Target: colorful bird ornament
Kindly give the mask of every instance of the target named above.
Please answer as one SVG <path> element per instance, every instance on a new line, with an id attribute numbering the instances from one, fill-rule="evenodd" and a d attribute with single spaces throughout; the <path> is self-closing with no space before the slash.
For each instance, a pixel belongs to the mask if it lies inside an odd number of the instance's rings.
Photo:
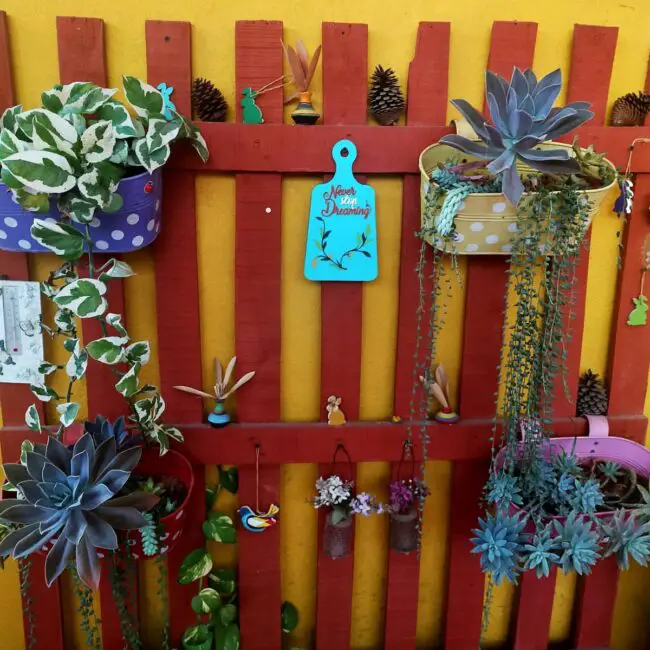
<path id="1" fill-rule="evenodd" d="M 261 532 L 277 524 L 277 520 L 276 516 L 279 512 L 279 507 L 272 503 L 268 511 L 264 513 L 255 512 L 251 506 L 246 505 L 241 507 L 238 511 L 242 525 L 247 531 L 257 533 Z"/>

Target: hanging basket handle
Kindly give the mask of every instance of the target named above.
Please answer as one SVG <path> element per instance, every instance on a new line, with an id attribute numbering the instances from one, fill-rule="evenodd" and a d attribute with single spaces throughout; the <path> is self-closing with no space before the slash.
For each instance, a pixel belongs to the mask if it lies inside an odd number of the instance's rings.
<path id="1" fill-rule="evenodd" d="M 396 475 L 396 479 L 394 480 L 400 481 L 403 467 L 410 461 L 411 469 L 410 475 L 406 478 L 415 478 L 416 466 L 413 450 L 413 445 L 409 440 L 405 440 L 402 446 L 401 456 L 397 466 Z"/>
<path id="2" fill-rule="evenodd" d="M 340 452 L 346 457 L 348 470 L 349 475 L 348 480 L 352 480 L 353 475 L 352 462 L 351 457 L 344 444 L 342 443 L 338 443 L 335 450 L 333 455 L 332 462 L 330 470 L 330 474 L 336 474 L 335 470 L 337 463 L 337 457 Z"/>

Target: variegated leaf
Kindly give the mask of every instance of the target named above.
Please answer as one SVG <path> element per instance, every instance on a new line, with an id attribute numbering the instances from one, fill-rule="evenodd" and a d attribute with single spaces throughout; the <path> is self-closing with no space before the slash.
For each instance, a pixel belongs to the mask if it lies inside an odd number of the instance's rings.
<path id="1" fill-rule="evenodd" d="M 26 467 L 27 461 L 27 454 L 34 451 L 34 444 L 29 440 L 25 440 L 21 443 L 20 456 L 20 463 Z M 40 432 L 40 420 L 39 423 L 39 427 L 38 431 Z"/>
<path id="2" fill-rule="evenodd" d="M 144 365 L 148 363 L 150 359 L 150 345 L 148 341 L 139 341 L 130 345 L 125 351 L 127 359 L 132 363 L 138 362 L 140 365 Z"/>
<path id="3" fill-rule="evenodd" d="M 69 377 L 78 380 L 82 378 L 85 374 L 88 362 L 88 353 L 80 344 L 78 340 L 74 349 L 66 364 L 66 372 Z"/>
<path id="4" fill-rule="evenodd" d="M 0 128 L 4 130 L 8 130 L 12 132 L 15 132 L 17 128 L 16 116 L 21 113 L 23 109 L 23 105 L 15 105 L 17 106 L 10 107 L 5 110 L 0 118 Z"/>
<path id="5" fill-rule="evenodd" d="M 197 127 L 188 119 L 176 112 L 172 112 L 174 119 L 180 122 L 179 138 L 189 139 L 203 162 L 206 162 L 209 156 L 209 152 L 205 140 Z"/>
<path id="6" fill-rule="evenodd" d="M 50 198 L 48 194 L 35 192 L 26 188 L 22 188 L 20 189 L 13 189 L 12 192 L 14 199 L 25 211 L 40 214 L 45 214 L 49 212 L 50 206 Z"/>
<path id="7" fill-rule="evenodd" d="M 54 321 L 57 326 L 61 331 L 61 332 L 68 333 L 72 332 L 74 329 L 74 325 L 73 316 L 72 312 L 66 309 L 58 309 L 54 317 Z"/>
<path id="8" fill-rule="evenodd" d="M 136 157 L 140 164 L 151 173 L 156 169 L 163 166 L 167 161 L 171 153 L 171 149 L 168 145 L 164 145 L 154 151 L 150 151 L 148 145 L 146 138 L 143 138 L 134 142 L 134 150 Z"/>
<path id="9" fill-rule="evenodd" d="M 146 137 L 147 145 L 150 152 L 153 152 L 169 144 L 175 140 L 180 130 L 180 123 L 177 121 L 169 121 L 163 118 L 152 118 L 149 122 Z"/>
<path id="10" fill-rule="evenodd" d="M 33 431 L 40 433 L 42 429 L 40 418 L 36 406 L 32 403 L 27 409 L 25 413 L 25 422 L 28 428 Z"/>
<path id="11" fill-rule="evenodd" d="M 32 138 L 33 148 L 37 150 L 53 150 L 65 156 L 72 166 L 78 163 L 74 150 L 74 144 L 60 136 L 57 132 L 50 128 L 41 117 L 37 115 L 33 122 L 33 131 Z"/>
<path id="12" fill-rule="evenodd" d="M 105 103 L 98 111 L 98 117 L 102 120 L 107 120 L 111 122 L 115 131 L 116 136 L 118 139 L 134 137 L 138 137 L 138 131 L 131 115 L 125 106 L 119 102 L 111 100 Z"/>
<path id="13" fill-rule="evenodd" d="M 83 318 L 88 318 L 101 315 L 105 312 L 107 304 L 104 296 L 107 290 L 106 286 L 102 281 L 91 279 L 78 279 L 60 289 L 57 293 L 54 298 L 55 303 L 60 307 L 64 307 L 70 310 L 77 316 Z"/>
<path id="14" fill-rule="evenodd" d="M 117 337 L 104 337 L 99 339 L 89 342 L 86 347 L 89 354 L 92 358 L 108 365 L 113 365 L 121 362 L 125 358 L 123 346 L 127 341 L 127 338 Z"/>
<path id="15" fill-rule="evenodd" d="M 67 402 L 56 406 L 56 409 L 59 414 L 59 421 L 64 427 L 68 427 L 73 424 L 80 410 L 80 404 L 73 402 Z"/>
<path id="16" fill-rule="evenodd" d="M 106 320 L 109 325 L 115 329 L 120 337 L 125 337 L 128 341 L 128 334 L 126 329 L 122 323 L 122 315 L 114 313 L 110 313 L 106 315 Z"/>
<path id="17" fill-rule="evenodd" d="M 3 129 L 0 135 L 0 160 L 3 160 L 7 157 L 15 153 L 28 150 L 30 147 L 26 142 L 20 139 L 9 129 Z"/>
<path id="18" fill-rule="evenodd" d="M 31 228 L 31 234 L 33 239 L 46 248 L 65 260 L 76 260 L 83 254 L 85 241 L 83 235 L 71 226 L 57 222 L 52 222 L 39 219 L 35 219 Z"/>
<path id="19" fill-rule="evenodd" d="M 13 154 L 5 158 L 2 163 L 16 179 L 26 187 L 37 192 L 42 192 L 52 194 L 61 194 L 75 187 L 76 181 L 72 167 L 66 158 L 59 154 L 46 151 L 29 150 Z"/>
<path id="20" fill-rule="evenodd" d="M 98 207 L 97 203 L 86 198 L 79 196 L 75 190 L 67 193 L 59 198 L 58 207 L 61 213 L 78 223 L 84 224 L 88 224 L 92 221 L 95 212 Z"/>
<path id="21" fill-rule="evenodd" d="M 100 270 L 100 279 L 104 281 L 110 279 L 132 277 L 135 273 L 129 264 L 121 260 L 111 258 Z"/>
<path id="22" fill-rule="evenodd" d="M 129 149 L 129 144 L 127 140 L 116 140 L 115 147 L 109 161 L 118 165 L 126 165 Z"/>
<path id="23" fill-rule="evenodd" d="M 135 364 L 129 368 L 129 369 L 120 379 L 115 386 L 117 391 L 125 397 L 130 397 L 136 394 L 138 390 L 138 374 L 140 370 L 140 364 Z"/>
<path id="24" fill-rule="evenodd" d="M 105 178 L 101 174 L 97 167 L 94 167 L 78 178 L 78 188 L 82 195 L 88 200 L 97 202 L 101 206 L 109 203 L 113 194 L 117 189 L 118 183 Z"/>
<path id="25" fill-rule="evenodd" d="M 95 114 L 118 90 L 102 88 L 90 82 L 74 82 L 66 85 L 57 85 L 49 91 L 42 93 L 41 98 L 44 106 L 54 112 L 66 115 L 77 114 Z"/>
<path id="26" fill-rule="evenodd" d="M 31 139 L 34 131 L 34 122 L 37 121 L 57 134 L 61 138 L 71 143 L 76 143 L 79 138 L 76 130 L 73 125 L 62 117 L 51 111 L 44 109 L 33 109 L 16 115 L 17 124 L 21 131 Z"/>
<path id="27" fill-rule="evenodd" d="M 163 98 L 161 93 L 154 87 L 132 76 L 123 76 L 124 91 L 128 102 L 132 105 L 138 116 L 146 118 L 153 114 L 162 114 L 163 110 Z"/>
<path id="28" fill-rule="evenodd" d="M 81 136 L 82 149 L 81 151 L 88 163 L 93 164 L 109 159 L 113 154 L 116 142 L 116 135 L 110 121 L 101 121 L 90 126 Z"/>
<path id="29" fill-rule="evenodd" d="M 165 409 L 165 402 L 161 395 L 155 394 L 153 396 L 141 399 L 135 402 L 133 406 L 139 423 L 145 426 L 152 426 L 155 421 L 161 417 Z"/>
<path id="30" fill-rule="evenodd" d="M 44 361 L 39 365 L 38 370 L 39 373 L 47 376 L 53 373 L 58 370 L 61 366 L 51 363 Z"/>
<path id="31" fill-rule="evenodd" d="M 48 387 L 43 384 L 30 384 L 30 389 L 35 396 L 41 401 L 46 402 L 50 401 L 52 399 L 59 399 L 58 394 L 52 389 Z"/>

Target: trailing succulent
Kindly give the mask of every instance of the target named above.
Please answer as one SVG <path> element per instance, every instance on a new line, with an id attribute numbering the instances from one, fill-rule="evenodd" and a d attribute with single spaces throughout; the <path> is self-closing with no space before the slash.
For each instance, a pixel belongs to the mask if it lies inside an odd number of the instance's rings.
<path id="1" fill-rule="evenodd" d="M 121 208 L 122 200 L 117 191 L 120 178 L 145 170 L 150 173 L 165 164 L 171 153 L 170 144 L 176 140 L 189 139 L 203 160 L 207 159 L 208 151 L 200 132 L 189 120 L 178 113 L 163 93 L 134 77 L 125 76 L 122 81 L 129 107 L 114 98 L 117 89 L 102 88 L 89 82 L 77 82 L 55 86 L 41 95 L 42 107 L 26 111 L 19 105 L 7 109 L 0 119 L 0 147 L 1 179 L 13 193 L 16 201 L 26 210 L 41 213 L 49 211 L 51 197 L 55 198 L 61 214 L 79 223 L 90 223 L 96 210 L 112 212 Z M 39 241 L 48 230 L 40 221 L 31 234 Z"/>
<path id="2" fill-rule="evenodd" d="M 115 550 L 118 546 L 118 531 L 139 529 L 148 524 L 143 514 L 157 503 L 159 497 L 141 492 L 133 492 L 124 496 L 116 496 L 127 482 L 141 455 L 141 448 L 134 447 L 118 452 L 115 437 L 101 439 L 87 431 L 74 445 L 66 446 L 54 437 L 50 437 L 46 444 L 38 444 L 25 453 L 25 463 L 3 465 L 7 479 L 17 492 L 17 498 L 0 501 L 0 521 L 19 526 L 0 543 L 0 555 L 23 558 L 53 542 L 45 563 L 46 580 L 49 586 L 63 571 L 73 557 L 79 577 L 89 588 L 97 588 L 100 576 L 100 549 Z"/>
<path id="3" fill-rule="evenodd" d="M 552 106 L 560 93 L 562 82 L 561 70 L 557 69 L 538 81 L 532 70 L 522 71 L 515 67 L 509 83 L 499 75 L 486 70 L 486 96 L 492 124 L 487 123 L 482 114 L 463 99 L 456 99 L 451 102 L 469 123 L 480 141 L 477 142 L 456 134 L 444 136 L 441 142 L 466 153 L 488 161 L 487 168 L 492 175 L 500 177 L 504 194 L 513 205 L 518 205 L 524 189 L 517 165 L 519 161 L 540 172 L 555 174 L 572 174 L 580 171 L 580 164 L 567 148 L 537 148 L 540 144 L 563 135 L 577 128 L 593 117 L 589 102 L 573 102 L 562 108 Z"/>
<path id="4" fill-rule="evenodd" d="M 628 569 L 630 557 L 645 567 L 650 559 L 650 514 L 647 507 L 650 496 L 631 473 L 612 461 L 593 462 L 591 466 L 581 465 L 573 454 L 561 451 L 515 461 L 504 471 L 493 473 L 488 484 L 487 499 L 493 509 L 474 531 L 472 552 L 480 555 L 482 567 L 498 584 L 503 578 L 515 583 L 521 571 L 534 570 L 538 577 L 548 576 L 552 567 L 557 566 L 565 572 L 574 571 L 580 574 L 588 574 L 599 559 L 613 555 L 622 569 Z M 622 493 L 629 501 L 624 503 L 617 499 Z M 606 517 L 593 516 L 605 512 L 612 513 Z"/>

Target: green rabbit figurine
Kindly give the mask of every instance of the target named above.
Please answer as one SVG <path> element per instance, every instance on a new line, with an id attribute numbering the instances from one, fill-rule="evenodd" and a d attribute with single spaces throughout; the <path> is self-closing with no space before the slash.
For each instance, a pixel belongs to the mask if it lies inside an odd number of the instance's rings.
<path id="1" fill-rule="evenodd" d="M 260 108 L 256 105 L 255 100 L 256 94 L 249 86 L 242 91 L 243 99 L 241 100 L 242 112 L 242 120 L 244 124 L 262 124 L 264 121 Z"/>
<path id="2" fill-rule="evenodd" d="M 631 326 L 642 326 L 647 324 L 647 317 L 648 307 L 646 295 L 641 294 L 638 298 L 632 298 L 635 306 L 628 316 L 627 324 Z"/>

